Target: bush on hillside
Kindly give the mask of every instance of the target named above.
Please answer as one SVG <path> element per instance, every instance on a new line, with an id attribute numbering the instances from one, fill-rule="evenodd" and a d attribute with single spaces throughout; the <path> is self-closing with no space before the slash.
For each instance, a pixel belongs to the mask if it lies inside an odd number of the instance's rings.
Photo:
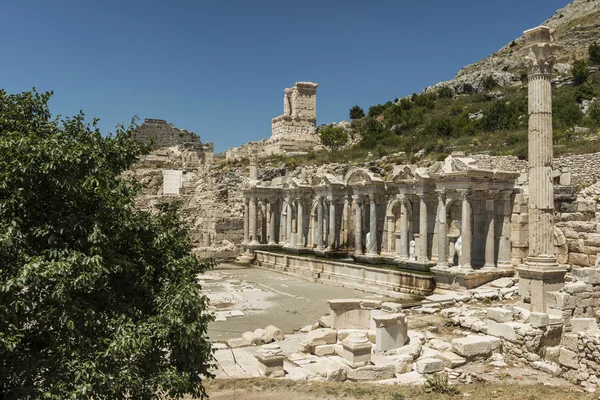
<path id="1" fill-rule="evenodd" d="M 452 98 L 453 96 L 453 90 L 448 86 L 441 86 L 437 91 L 438 97 L 443 98 Z"/>
<path id="2" fill-rule="evenodd" d="M 490 75 L 488 75 L 483 79 L 482 84 L 483 86 L 486 91 L 489 91 L 497 87 L 498 85 L 498 83 L 494 77 Z"/>
<path id="3" fill-rule="evenodd" d="M 580 85 L 587 81 L 589 74 L 588 63 L 584 60 L 578 60 L 573 63 L 572 76 L 573 74 L 573 81 L 575 85 Z"/>
<path id="4" fill-rule="evenodd" d="M 332 125 L 328 125 L 322 129 L 319 133 L 319 137 L 322 144 L 328 148 L 333 151 L 337 150 L 348 142 L 348 135 L 344 129 L 340 127 L 335 127 Z"/>
<path id="5" fill-rule="evenodd" d="M 600 44 L 596 43 L 590 45 L 588 49 L 589 59 L 591 63 L 596 64 L 600 64 Z"/>
<path id="6" fill-rule="evenodd" d="M 349 118 L 352 120 L 359 119 L 365 117 L 365 113 L 363 109 L 358 105 L 354 105 L 351 109 L 350 107 L 349 116 Z"/>

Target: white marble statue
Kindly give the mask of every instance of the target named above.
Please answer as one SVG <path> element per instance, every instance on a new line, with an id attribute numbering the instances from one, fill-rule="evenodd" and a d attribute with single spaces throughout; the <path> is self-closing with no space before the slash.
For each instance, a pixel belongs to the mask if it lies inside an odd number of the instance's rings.
<path id="1" fill-rule="evenodd" d="M 459 264 L 461 263 L 462 251 L 462 235 L 458 237 L 455 243 L 455 248 L 456 252 L 458 255 Z"/>
<path id="2" fill-rule="evenodd" d="M 409 244 L 409 261 L 415 261 L 416 259 L 416 249 L 415 251 L 416 244 L 415 240 L 411 240 Z"/>

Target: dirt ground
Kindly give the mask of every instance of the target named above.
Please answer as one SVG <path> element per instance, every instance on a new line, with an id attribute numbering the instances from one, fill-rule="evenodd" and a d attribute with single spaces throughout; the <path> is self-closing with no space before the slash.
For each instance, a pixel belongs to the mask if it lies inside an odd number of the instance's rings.
<path id="1" fill-rule="evenodd" d="M 416 400 L 449 399 L 487 400 L 491 399 L 506 400 L 563 400 L 578 399 L 585 400 L 600 399 L 599 394 L 591 393 L 585 393 L 574 387 L 564 387 L 548 386 L 541 384 L 531 385 L 521 384 L 513 382 L 505 384 L 485 384 L 457 385 L 458 392 L 454 395 L 431 392 L 426 392 L 422 385 L 408 386 L 354 383 L 343 383 L 304 381 L 294 381 L 275 379 L 254 379 L 226 379 L 210 381 L 206 383 L 207 390 L 211 400 L 339 400 L 343 399 L 350 400 L 374 399 L 381 400 Z"/>

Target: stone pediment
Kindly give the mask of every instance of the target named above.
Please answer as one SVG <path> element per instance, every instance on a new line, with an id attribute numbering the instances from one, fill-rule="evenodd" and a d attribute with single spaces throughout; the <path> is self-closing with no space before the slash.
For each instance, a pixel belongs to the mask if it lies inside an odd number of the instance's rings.
<path id="1" fill-rule="evenodd" d="M 313 178 L 311 182 L 312 187 L 313 186 L 328 186 L 343 185 L 343 182 L 338 179 L 335 175 L 327 173 L 320 173 Z"/>
<path id="2" fill-rule="evenodd" d="M 282 188 L 285 189 L 297 189 L 304 188 L 308 187 L 307 183 L 303 180 L 296 178 L 287 178 L 283 184 L 282 183 Z"/>
<path id="3" fill-rule="evenodd" d="M 383 182 L 382 178 L 371 172 L 363 168 L 351 168 L 347 173 L 344 179 L 346 185 L 353 186 L 381 185 Z"/>
<path id="4" fill-rule="evenodd" d="M 403 182 L 410 181 L 414 180 L 415 177 L 413 168 L 407 165 L 401 165 L 403 166 L 399 166 L 395 167 L 395 173 L 392 179 L 393 182 L 399 182 L 397 183 Z"/>

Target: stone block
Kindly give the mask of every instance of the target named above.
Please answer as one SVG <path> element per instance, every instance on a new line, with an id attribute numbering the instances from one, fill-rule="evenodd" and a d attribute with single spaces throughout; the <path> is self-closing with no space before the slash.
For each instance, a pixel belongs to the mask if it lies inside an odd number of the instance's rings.
<path id="1" fill-rule="evenodd" d="M 536 361 L 532 363 L 533 367 L 539 370 L 552 376 L 557 376 L 561 375 L 562 371 L 561 367 L 560 366 L 553 362 Z"/>
<path id="2" fill-rule="evenodd" d="M 530 315 L 529 322 L 533 328 L 545 327 L 549 325 L 550 321 L 549 315 L 546 313 L 532 312 Z"/>
<path id="3" fill-rule="evenodd" d="M 259 335 L 258 337 L 255 332 L 247 331 L 242 334 L 242 339 L 243 339 L 247 342 L 252 345 L 258 345 L 262 344 L 262 339 Z"/>
<path id="4" fill-rule="evenodd" d="M 584 266 L 585 267 L 590 266 L 589 259 L 588 255 L 583 253 L 569 253 L 568 259 L 568 263 L 572 265 Z"/>
<path id="5" fill-rule="evenodd" d="M 354 333 L 361 333 L 366 335 L 368 334 L 368 330 L 364 329 L 341 329 L 337 330 L 338 337 L 338 341 L 343 341 L 349 334 Z"/>
<path id="6" fill-rule="evenodd" d="M 584 247 L 585 249 L 584 240 L 582 239 L 575 239 L 577 240 L 572 240 L 568 242 L 568 248 L 569 252 L 576 253 L 584 253 Z"/>
<path id="7" fill-rule="evenodd" d="M 569 294 L 564 292 L 548 292 L 546 298 L 547 303 L 547 307 L 554 309 L 559 310 L 575 309 L 576 307 L 575 298 Z"/>
<path id="8" fill-rule="evenodd" d="M 326 368 L 326 381 L 333 382 L 342 382 L 346 380 L 347 378 L 347 372 L 346 368 L 342 367 L 337 367 L 333 365 L 327 365 Z"/>
<path id="9" fill-rule="evenodd" d="M 367 366 L 361 367 L 354 369 L 349 369 L 347 372 L 347 379 L 354 381 L 375 381 L 380 380 L 391 379 L 396 377 L 396 367 L 393 365 L 387 365 L 381 366 L 369 365 Z"/>
<path id="10" fill-rule="evenodd" d="M 462 338 L 453 339 L 451 343 L 453 347 L 454 352 L 468 360 L 483 357 L 489 357 L 493 351 L 501 348 L 501 340 L 492 336 L 476 336 L 472 335 Z"/>
<path id="11" fill-rule="evenodd" d="M 572 268 L 572 275 L 574 280 L 593 285 L 600 284 L 600 269 L 592 268 Z"/>
<path id="12" fill-rule="evenodd" d="M 591 233 L 593 234 L 586 235 L 584 239 L 584 243 L 586 246 L 599 247 L 600 247 L 600 233 Z"/>
<path id="13" fill-rule="evenodd" d="M 499 323 L 508 322 L 513 320 L 513 311 L 507 309 L 501 308 L 488 308 L 487 311 L 487 318 Z"/>
<path id="14" fill-rule="evenodd" d="M 487 326 L 487 335 L 494 336 L 512 342 L 517 342 L 517 335 L 514 326 L 511 325 L 514 323 L 498 323 L 492 320 L 489 320 Z"/>
<path id="15" fill-rule="evenodd" d="M 564 285 L 563 291 L 571 295 L 574 295 L 584 293 L 591 293 L 592 291 L 592 287 L 591 285 L 581 281 L 577 281 L 575 282 L 571 282 Z"/>
<path id="16" fill-rule="evenodd" d="M 465 364 L 466 363 L 466 359 L 452 352 L 448 351 L 443 351 L 436 357 L 444 362 L 445 367 L 450 368 L 455 368 Z"/>
<path id="17" fill-rule="evenodd" d="M 285 339 L 285 336 L 282 330 L 272 325 L 268 325 L 264 330 L 265 332 L 263 336 L 263 339 L 265 343 L 269 343 L 275 341 L 281 341 Z"/>
<path id="18" fill-rule="evenodd" d="M 580 200 L 575 202 L 577 211 L 584 212 L 596 212 L 597 206 L 596 202 L 592 200 L 584 201 Z"/>
<path id="19" fill-rule="evenodd" d="M 385 302 L 381 304 L 381 307 L 382 311 L 392 314 L 399 313 L 401 313 L 402 309 L 402 304 L 398 303 L 389 302 Z"/>
<path id="20" fill-rule="evenodd" d="M 577 353 L 572 351 L 565 348 L 561 348 L 559 355 L 559 364 L 563 365 L 563 366 L 574 369 L 578 369 L 579 368 L 579 364 L 578 357 Z"/>
<path id="21" fill-rule="evenodd" d="M 330 309 L 331 323 L 331 328 L 336 329 L 368 329 L 370 325 L 371 309 L 362 307 L 363 300 L 358 299 L 337 299 L 328 301 Z M 369 305 L 370 303 L 365 302 L 365 307 Z"/>
<path id="22" fill-rule="evenodd" d="M 431 358 L 424 358 L 426 359 L 421 359 L 416 362 L 416 369 L 418 373 L 423 374 L 431 374 L 437 372 L 443 371 L 445 366 L 443 361 L 439 359 Z"/>
<path id="23" fill-rule="evenodd" d="M 343 351 L 343 362 L 353 368 L 356 368 L 368 365 L 371 359 L 371 355 L 372 345 L 366 335 L 359 333 L 352 333 L 342 341 Z"/>
<path id="24" fill-rule="evenodd" d="M 258 361 L 258 371 L 261 376 L 270 377 L 284 377 L 284 369 L 283 362 L 285 357 L 282 352 L 278 344 L 272 344 L 262 345 L 255 356 Z"/>
<path id="25" fill-rule="evenodd" d="M 598 326 L 597 322 L 595 318 L 572 318 L 570 322 L 571 322 L 571 331 L 575 333 L 583 332 L 592 334 L 598 332 Z"/>
<path id="26" fill-rule="evenodd" d="M 324 345 L 318 345 L 314 347 L 314 354 L 318 356 L 324 356 L 331 355 L 335 354 L 335 348 L 333 344 L 328 344 Z"/>
<path id="27" fill-rule="evenodd" d="M 242 338 L 232 338 L 227 341 L 227 345 L 231 348 L 233 349 L 243 347 L 250 346 L 250 343 L 245 340 Z"/>
<path id="28" fill-rule="evenodd" d="M 375 323 L 375 332 L 376 336 L 375 345 L 375 350 L 383 352 L 399 348 L 405 345 L 408 339 L 407 328 L 407 319 L 405 314 L 391 314 L 372 318 Z"/>
<path id="29" fill-rule="evenodd" d="M 306 341 L 308 345 L 315 346 L 329 344 L 335 344 L 337 341 L 337 333 L 335 330 L 327 328 L 321 328 L 309 332 L 306 336 Z"/>

